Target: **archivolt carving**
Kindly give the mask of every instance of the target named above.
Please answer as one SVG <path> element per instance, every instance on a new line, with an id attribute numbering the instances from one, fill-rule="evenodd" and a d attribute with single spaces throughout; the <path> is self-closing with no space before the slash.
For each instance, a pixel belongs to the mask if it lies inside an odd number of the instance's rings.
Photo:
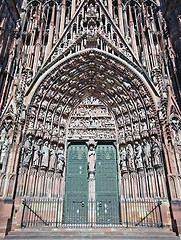
<path id="1" fill-rule="evenodd" d="M 127 136 L 131 136 L 134 133 L 139 133 L 140 137 L 149 137 L 149 134 L 154 135 L 158 135 L 158 131 L 155 116 L 153 112 L 154 105 L 148 91 L 140 81 L 130 71 L 124 72 L 119 71 L 120 66 L 107 59 L 106 57 L 96 54 L 92 51 L 72 59 L 70 64 L 66 63 L 54 72 L 53 77 L 47 79 L 40 85 L 39 89 L 33 98 L 29 112 L 29 124 L 27 124 L 27 128 L 41 129 L 45 129 L 49 136 L 45 136 L 50 140 L 55 134 L 58 139 L 62 133 L 62 126 L 65 129 L 62 122 L 66 122 L 69 116 L 69 113 L 74 110 L 74 106 L 81 102 L 85 95 L 93 95 L 97 98 L 104 99 L 103 101 L 108 103 L 113 112 L 118 124 L 120 128 L 124 127 L 125 132 Z M 102 74 L 103 77 L 100 80 L 100 65 L 103 70 Z M 91 61 L 91 55 L 95 57 L 95 61 Z M 111 63 L 110 69 L 107 68 L 107 64 Z M 69 66 L 69 70 L 65 71 L 67 65 Z M 93 65 L 94 65 L 94 70 L 89 69 Z M 121 75 L 122 76 L 121 83 L 119 80 Z M 66 77 L 65 72 L 70 76 Z M 79 78 L 79 83 L 75 80 Z M 128 137 L 128 142 L 132 139 Z M 71 76 L 71 71 L 73 71 L 73 75 Z M 62 124 L 61 130 L 60 128 L 60 124 Z M 131 129 L 128 125 L 132 125 Z M 124 65 L 124 70 L 127 68 Z M 42 96 L 42 91 L 45 94 Z M 80 77 L 84 74 L 83 78 Z M 133 128 L 133 122 L 135 123 Z"/>
<path id="2" fill-rule="evenodd" d="M 33 168 L 44 169 L 45 173 L 52 170 L 54 173 L 63 171 L 64 161 L 60 154 L 61 150 L 60 145 L 68 139 L 104 139 L 115 140 L 126 150 L 126 158 L 121 165 L 122 175 L 126 171 L 140 171 L 143 169 L 156 168 L 162 165 L 160 145 L 156 144 L 159 140 L 160 133 L 158 128 L 155 105 L 151 96 L 144 82 L 124 64 L 105 56 L 105 55 L 92 50 L 73 57 L 68 61 L 54 68 L 52 72 L 47 75 L 37 89 L 31 101 L 28 113 L 24 138 L 24 147 L 22 161 L 22 166 L 29 168 Z M 27 149 L 29 138 L 31 147 Z M 150 156 L 149 149 L 155 154 Z M 153 163 L 153 158 L 158 159 Z M 31 160 L 27 160 L 31 154 Z M 32 136 L 30 139 L 28 135 Z"/>

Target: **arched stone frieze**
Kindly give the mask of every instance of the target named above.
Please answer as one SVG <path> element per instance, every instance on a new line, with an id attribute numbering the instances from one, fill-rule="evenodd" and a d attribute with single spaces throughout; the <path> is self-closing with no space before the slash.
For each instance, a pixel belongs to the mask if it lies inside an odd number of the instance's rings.
<path id="1" fill-rule="evenodd" d="M 95 69 L 91 71 L 90 64 L 87 67 L 81 64 L 86 61 L 85 58 L 80 57 L 80 63 L 77 63 L 79 69 L 72 68 L 74 73 L 73 78 L 70 76 L 72 60 L 70 64 L 69 74 L 67 77 L 64 73 L 64 71 L 60 78 L 58 73 L 55 81 L 52 76 L 48 81 L 45 81 L 40 90 L 40 96 L 39 94 L 35 97 L 34 106 L 32 107 L 32 111 L 36 110 L 37 103 L 39 104 L 38 113 L 36 116 L 36 120 L 32 126 L 32 127 L 36 128 L 36 124 L 38 121 L 38 119 L 42 120 L 42 125 L 46 125 L 49 130 L 50 126 L 50 118 L 55 118 L 56 114 L 55 110 L 57 105 L 57 111 L 60 116 L 60 105 L 64 108 L 64 103 L 70 102 L 70 106 L 72 104 L 72 100 L 75 96 L 78 92 L 78 100 L 82 93 L 82 89 L 86 87 L 89 93 L 92 91 L 96 90 L 99 98 L 108 95 L 111 108 L 113 108 L 112 104 L 117 104 L 118 108 L 122 115 L 128 112 L 127 119 L 127 124 L 131 123 L 132 120 L 130 116 L 135 108 L 137 113 L 132 115 L 139 116 L 141 121 L 148 120 L 148 114 L 149 106 L 153 105 L 153 101 L 149 99 L 148 90 L 145 90 L 141 85 L 139 80 L 133 79 L 132 81 L 128 80 L 123 82 L 123 79 L 128 79 L 128 77 L 122 74 L 121 82 L 119 81 L 120 77 L 120 74 L 114 70 L 107 71 L 107 74 L 102 73 L 102 78 L 100 72 L 96 75 Z M 75 79 L 79 79 L 79 77 L 84 80 L 77 85 Z M 143 122 L 142 130 L 146 130 L 148 124 Z M 106 67 L 102 64 L 100 67 L 97 63 L 98 69 L 99 70 Z M 153 123 L 151 127 L 156 126 L 154 118 L 150 121 Z M 88 76 L 82 73 L 88 71 Z M 45 88 L 44 94 L 42 98 L 43 88 Z M 131 73 L 130 78 L 132 78 L 135 76 Z M 61 68 L 66 69 L 66 65 Z M 130 101 L 130 105 L 125 103 Z M 79 72 L 80 67 L 83 71 Z M 49 96 L 52 96 L 51 101 Z M 45 118 L 47 122 L 45 124 Z M 87 61 L 89 63 L 92 61 Z M 87 80 L 85 84 L 85 79 Z M 54 72 L 54 76 L 56 75 Z M 131 92 L 131 94 L 127 93 Z M 111 73 L 113 76 L 112 78 Z"/>

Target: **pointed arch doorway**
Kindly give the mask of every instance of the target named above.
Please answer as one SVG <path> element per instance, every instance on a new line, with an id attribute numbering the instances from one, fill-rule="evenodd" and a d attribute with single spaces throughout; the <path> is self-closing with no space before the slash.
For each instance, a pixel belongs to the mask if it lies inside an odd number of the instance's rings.
<path id="1" fill-rule="evenodd" d="M 164 178 L 164 170 L 162 160 L 162 152 L 160 146 L 160 132 L 158 126 L 158 118 L 156 112 L 156 96 L 153 90 L 143 75 L 138 74 L 137 70 L 124 61 L 115 58 L 109 54 L 96 50 L 91 49 L 72 56 L 65 62 L 56 63 L 58 68 L 52 67 L 50 71 L 54 72 L 53 78 L 49 78 L 49 74 L 42 75 L 41 77 L 27 93 L 32 97 L 29 110 L 30 117 L 27 123 L 27 130 L 24 135 L 24 139 L 31 144 L 28 139 L 30 134 L 32 137 L 32 142 L 34 149 L 45 150 L 60 154 L 59 163 L 50 168 L 48 164 L 44 165 L 40 161 L 39 165 L 34 162 L 35 152 L 32 153 L 32 160 L 28 166 L 25 153 L 22 157 L 21 170 L 25 173 L 19 176 L 17 191 L 17 196 L 23 196 L 50 197 L 55 198 L 57 204 L 56 213 L 56 226 L 61 226 L 64 220 L 65 224 L 66 206 L 63 201 L 68 189 L 64 187 L 65 179 L 65 170 L 63 162 L 67 157 L 67 151 L 69 143 L 77 142 L 84 143 L 87 147 L 88 154 L 87 159 L 87 164 L 89 160 L 89 144 L 87 145 L 88 140 L 93 140 L 98 143 L 94 148 L 94 152 L 99 143 L 103 142 L 104 144 L 116 142 L 117 157 L 119 164 L 117 164 L 119 183 L 119 195 L 120 223 L 124 226 L 162 226 L 161 217 L 157 218 L 160 214 L 160 202 L 159 197 L 167 197 Z M 96 224 L 97 210 L 95 205 L 93 215 L 89 220 L 90 214 L 88 205 L 87 210 L 86 221 L 92 221 Z M 36 89 L 39 83 L 39 91 L 32 95 Z M 109 109 L 114 114 L 106 116 Z M 37 181 L 36 187 L 31 183 Z M 38 220 L 43 224 L 48 224 L 44 221 Z M 27 200 L 34 203 L 34 199 Z M 49 221 L 52 225 L 52 216 Z M 100 63 L 102 71 L 100 75 Z M 99 118 L 95 109 L 99 112 Z M 87 178 L 90 173 L 87 171 Z M 88 201 L 90 196 L 87 193 Z M 26 204 L 23 208 L 27 209 Z M 89 104 L 89 95 L 91 99 Z M 50 143 L 47 147 L 47 141 Z M 30 172 L 34 173 L 33 177 Z M 54 151 L 50 148 L 54 147 Z M 96 189 L 94 193 L 96 197 Z"/>
<path id="2" fill-rule="evenodd" d="M 93 97 L 88 97 L 80 104 L 75 109 L 71 117 L 68 132 L 68 140 L 69 142 L 67 150 L 67 162 L 66 175 L 65 198 L 63 222 L 66 224 L 85 224 L 92 225 L 119 224 L 119 218 L 118 189 L 117 175 L 116 146 L 115 148 L 116 132 L 114 119 L 109 109 L 99 100 Z"/>

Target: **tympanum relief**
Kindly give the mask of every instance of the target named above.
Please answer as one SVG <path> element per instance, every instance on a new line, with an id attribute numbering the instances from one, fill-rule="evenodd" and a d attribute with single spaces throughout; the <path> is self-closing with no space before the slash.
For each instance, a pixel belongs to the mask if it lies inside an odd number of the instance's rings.
<path id="1" fill-rule="evenodd" d="M 93 97 L 88 97 L 90 98 L 87 98 L 74 110 L 70 120 L 70 123 L 68 131 L 68 138 L 75 139 L 94 139 L 115 140 L 116 138 L 115 125 L 115 121 L 112 115 L 106 106 L 99 100 Z"/>

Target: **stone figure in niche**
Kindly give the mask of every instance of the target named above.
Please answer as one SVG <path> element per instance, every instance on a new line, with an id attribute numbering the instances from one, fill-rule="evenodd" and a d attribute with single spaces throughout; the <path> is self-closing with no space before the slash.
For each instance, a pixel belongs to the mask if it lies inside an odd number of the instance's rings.
<path id="1" fill-rule="evenodd" d="M 141 108 L 142 106 L 142 104 L 140 100 L 138 98 L 137 100 L 137 104 L 138 108 Z"/>
<path id="2" fill-rule="evenodd" d="M 136 122 L 133 126 L 134 130 L 134 134 L 137 135 L 139 134 L 139 123 Z"/>
<path id="3" fill-rule="evenodd" d="M 143 139 L 143 150 L 144 156 L 143 154 L 143 159 L 146 165 L 146 167 L 151 168 L 152 166 L 151 151 L 151 146 L 147 140 L 145 139 Z"/>
<path id="4" fill-rule="evenodd" d="M 93 146 L 91 145 L 89 150 L 88 157 L 88 171 L 91 173 L 95 172 L 95 164 L 96 156 L 95 151 Z"/>
<path id="5" fill-rule="evenodd" d="M 144 109 L 142 107 L 139 112 L 139 113 L 141 120 L 145 119 L 146 118 Z"/>
<path id="6" fill-rule="evenodd" d="M 64 128 L 60 128 L 60 133 L 59 131 L 60 137 L 63 137 L 65 135 L 65 131 Z"/>
<path id="7" fill-rule="evenodd" d="M 48 141 L 45 141 L 45 142 L 41 150 L 42 158 L 41 163 L 41 167 L 45 167 L 48 168 L 49 158 L 49 151 L 50 153 L 48 145 Z"/>
<path id="8" fill-rule="evenodd" d="M 126 148 L 126 152 L 127 160 L 129 165 L 129 169 L 132 170 L 136 169 L 135 168 L 134 157 L 134 153 L 133 148 L 131 144 L 128 144 Z"/>
<path id="9" fill-rule="evenodd" d="M 131 127 L 130 126 L 126 126 L 125 136 L 126 135 L 127 136 L 131 136 L 132 134 Z"/>
<path id="10" fill-rule="evenodd" d="M 145 102 L 145 104 L 148 108 L 151 104 L 151 102 L 148 96 L 145 96 L 144 100 Z"/>
<path id="11" fill-rule="evenodd" d="M 1 131 L 0 138 L 0 150 L 4 142 L 6 134 L 6 132 L 5 128 Z"/>
<path id="12" fill-rule="evenodd" d="M 133 122 L 137 122 L 138 120 L 138 114 L 137 116 L 136 111 L 134 111 L 132 115 Z"/>
<path id="13" fill-rule="evenodd" d="M 150 129 L 152 129 L 156 128 L 156 123 L 154 119 L 150 119 Z"/>
<path id="14" fill-rule="evenodd" d="M 119 131 L 119 136 L 120 138 L 124 138 L 124 134 L 125 136 L 124 132 L 124 128 L 120 128 Z"/>
<path id="15" fill-rule="evenodd" d="M 136 161 L 137 169 L 139 169 L 143 168 L 142 155 L 142 149 L 141 145 L 137 142 L 135 142 L 135 157 Z"/>
<path id="16" fill-rule="evenodd" d="M 64 166 L 64 153 L 63 146 L 62 146 L 58 149 L 57 153 L 57 157 L 58 157 L 56 170 L 62 172 L 63 172 Z"/>
<path id="17" fill-rule="evenodd" d="M 163 114 L 162 109 L 159 109 L 158 112 L 159 119 L 161 122 L 164 121 L 164 117 Z"/>
<path id="18" fill-rule="evenodd" d="M 150 107 L 148 111 L 147 112 L 150 118 L 154 117 L 155 115 L 154 110 Z"/>
<path id="19" fill-rule="evenodd" d="M 125 120 L 126 124 L 129 124 L 130 122 L 130 118 L 128 114 L 125 115 Z"/>
<path id="20" fill-rule="evenodd" d="M 34 153 L 33 160 L 33 166 L 39 166 L 41 153 L 40 150 L 42 144 L 42 140 L 40 139 L 38 139 L 37 143 L 34 144 L 33 149 Z"/>
<path id="21" fill-rule="evenodd" d="M 93 4 L 91 3 L 87 10 L 88 17 L 89 16 L 96 16 L 96 10 Z"/>
<path id="22" fill-rule="evenodd" d="M 55 168 L 55 163 L 57 159 L 57 155 L 56 144 L 53 144 L 53 148 L 51 149 L 50 150 L 50 159 L 49 168 L 50 170 L 54 170 Z"/>
<path id="23" fill-rule="evenodd" d="M 123 125 L 124 125 L 124 122 L 122 117 L 119 117 L 117 120 L 118 124 Z"/>
<path id="24" fill-rule="evenodd" d="M 58 136 L 58 128 L 55 126 L 54 125 L 52 135 L 56 137 Z"/>
<path id="25" fill-rule="evenodd" d="M 146 94 L 146 92 L 143 86 L 142 85 L 139 89 L 140 92 L 142 96 L 145 96 Z"/>
<path id="26" fill-rule="evenodd" d="M 127 109 L 124 104 L 123 106 L 122 104 L 121 108 L 124 114 L 125 113 L 127 112 Z"/>
<path id="27" fill-rule="evenodd" d="M 146 122 L 141 122 L 141 131 L 146 131 L 147 130 L 147 126 Z"/>
<path id="28" fill-rule="evenodd" d="M 126 153 L 127 155 L 125 148 L 123 147 L 121 147 L 120 152 L 120 162 L 121 170 L 123 171 L 127 171 L 126 158 Z"/>
<path id="29" fill-rule="evenodd" d="M 177 142 L 181 141 L 181 120 L 177 117 L 173 117 L 172 120 L 171 124 L 174 135 L 174 137 Z"/>
<path id="30" fill-rule="evenodd" d="M 2 146 L 0 158 L 0 165 L 1 163 L 2 165 L 5 160 L 7 155 L 7 151 L 9 144 L 9 136 L 7 136 L 4 141 L 3 145 Z"/>
<path id="31" fill-rule="evenodd" d="M 152 141 L 152 150 L 154 165 L 160 165 L 161 163 L 161 147 L 159 141 L 154 137 L 156 136 L 153 136 L 151 137 Z"/>
<path id="32" fill-rule="evenodd" d="M 23 149 L 23 164 L 25 165 L 29 165 L 32 155 L 33 148 L 32 143 L 32 136 L 28 136 L 27 140 L 25 142 Z"/>

